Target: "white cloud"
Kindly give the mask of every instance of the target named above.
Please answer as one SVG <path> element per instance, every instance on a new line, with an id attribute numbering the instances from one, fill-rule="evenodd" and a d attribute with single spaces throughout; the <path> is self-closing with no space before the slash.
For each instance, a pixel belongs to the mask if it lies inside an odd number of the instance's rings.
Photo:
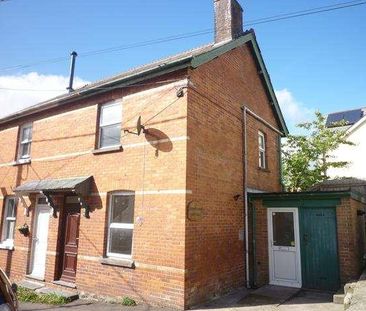
<path id="1" fill-rule="evenodd" d="M 69 77 L 58 75 L 43 75 L 36 72 L 31 72 L 31 73 L 20 75 L 16 75 L 0 76 L 0 118 L 30 106 L 52 98 L 58 95 L 65 93 L 68 85 Z M 75 76 L 74 83 L 74 87 L 79 87 L 89 83 L 89 82 Z"/>
<path id="2" fill-rule="evenodd" d="M 296 100 L 296 99 L 290 91 L 286 89 L 276 90 L 276 95 L 283 114 L 286 122 L 291 132 L 295 129 L 297 124 L 303 122 L 312 120 L 314 114 L 314 110 L 306 107 L 304 104 Z"/>

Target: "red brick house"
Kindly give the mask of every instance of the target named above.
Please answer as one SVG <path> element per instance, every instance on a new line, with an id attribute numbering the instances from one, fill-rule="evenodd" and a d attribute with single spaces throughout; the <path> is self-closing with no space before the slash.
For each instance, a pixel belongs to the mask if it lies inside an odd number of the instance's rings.
<path id="1" fill-rule="evenodd" d="M 245 246 L 248 206 L 238 196 L 246 197 L 248 192 L 273 192 L 281 190 L 280 161 L 280 137 L 288 133 L 253 30 L 242 32 L 242 9 L 236 0 L 216 0 L 215 5 L 215 42 L 211 44 L 167 58 L 97 82 L 8 116 L 0 120 L 0 177 L 2 209 L 1 222 L 0 265 L 16 280 L 28 279 L 54 286 L 102 296 L 130 296 L 140 301 L 186 308 L 245 284 L 248 280 L 248 253 Z M 144 127 L 140 136 L 135 134 L 139 116 Z"/>

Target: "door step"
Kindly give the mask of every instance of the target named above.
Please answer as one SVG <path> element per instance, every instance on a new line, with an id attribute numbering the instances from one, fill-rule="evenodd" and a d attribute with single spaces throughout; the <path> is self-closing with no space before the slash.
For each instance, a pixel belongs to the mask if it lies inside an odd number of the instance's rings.
<path id="1" fill-rule="evenodd" d="M 17 283 L 18 286 L 34 291 L 38 289 L 40 289 L 44 287 L 45 285 L 44 283 L 38 282 L 31 280 L 29 280 L 25 279 Z"/>
<path id="2" fill-rule="evenodd" d="M 55 294 L 62 297 L 66 298 L 69 301 L 77 300 L 79 297 L 78 293 L 64 290 L 59 290 L 51 288 L 46 287 L 44 283 L 38 282 L 31 280 L 26 279 L 17 283 L 18 286 L 22 287 L 40 294 Z"/>
<path id="3" fill-rule="evenodd" d="M 54 284 L 70 288 L 76 289 L 76 287 L 75 283 L 63 281 L 61 280 L 55 280 L 57 281 L 53 281 L 53 285 Z"/>
<path id="4" fill-rule="evenodd" d="M 79 297 L 79 295 L 77 293 L 68 291 L 53 289 L 53 288 L 42 287 L 44 288 L 41 288 L 34 291 L 40 294 L 54 294 L 65 298 L 70 302 L 78 299 Z"/>

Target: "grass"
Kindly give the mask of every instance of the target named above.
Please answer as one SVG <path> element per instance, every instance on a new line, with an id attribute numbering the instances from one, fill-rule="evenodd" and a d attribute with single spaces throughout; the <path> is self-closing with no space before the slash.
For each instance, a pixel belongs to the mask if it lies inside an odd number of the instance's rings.
<path id="1" fill-rule="evenodd" d="M 39 303 L 43 304 L 56 305 L 61 305 L 70 302 L 69 299 L 66 298 L 53 293 L 45 294 L 40 294 L 28 289 L 21 287 L 19 287 L 17 293 L 18 300 L 21 302 Z"/>
<path id="2" fill-rule="evenodd" d="M 125 306 L 135 306 L 138 304 L 131 298 L 127 297 L 123 297 L 122 300 L 121 304 Z"/>

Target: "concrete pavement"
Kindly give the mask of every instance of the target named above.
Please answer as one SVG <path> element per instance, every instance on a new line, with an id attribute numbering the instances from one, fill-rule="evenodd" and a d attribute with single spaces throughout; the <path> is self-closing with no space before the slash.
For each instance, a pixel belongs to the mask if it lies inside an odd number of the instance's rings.
<path id="1" fill-rule="evenodd" d="M 332 303 L 332 294 L 323 292 L 300 290 L 268 286 L 254 291 L 250 291 L 243 289 L 211 302 L 195 308 L 196 311 L 206 311 L 210 310 L 215 311 L 339 311 L 343 310 L 343 305 Z M 21 304 L 21 311 L 39 311 L 43 310 L 52 311 L 122 311 L 173 311 L 173 309 L 153 307 L 141 304 L 134 307 L 125 307 L 121 305 L 97 303 L 82 300 L 78 300 L 69 304 L 61 306 L 52 306 L 29 304 Z"/>
<path id="2" fill-rule="evenodd" d="M 79 299 L 68 304 L 59 306 L 53 306 L 38 304 L 27 303 L 23 303 L 19 306 L 21 311 L 63 311 L 177 311 L 172 309 L 164 308 L 153 307 L 146 305 L 140 304 L 136 306 L 132 307 L 128 307 L 120 305 L 114 304 L 110 304 L 93 302 Z"/>

